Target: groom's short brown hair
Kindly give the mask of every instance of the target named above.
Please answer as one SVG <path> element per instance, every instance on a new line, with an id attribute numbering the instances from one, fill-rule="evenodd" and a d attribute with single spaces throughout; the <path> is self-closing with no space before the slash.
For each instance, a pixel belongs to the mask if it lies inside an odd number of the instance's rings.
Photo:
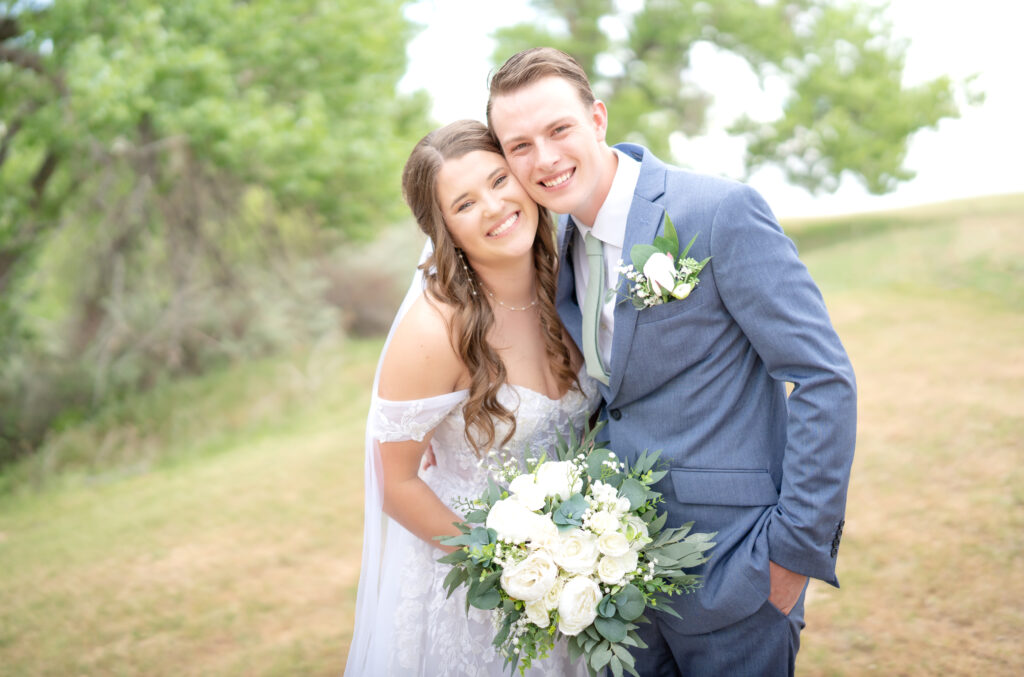
<path id="1" fill-rule="evenodd" d="M 553 76 L 563 78 L 575 87 L 583 104 L 590 107 L 596 100 L 584 69 L 573 57 L 559 50 L 549 47 L 539 47 L 525 50 L 512 56 L 491 76 L 489 86 L 489 97 L 486 108 L 488 126 L 493 134 L 491 115 L 492 104 L 495 97 L 513 92 L 546 77 Z"/>

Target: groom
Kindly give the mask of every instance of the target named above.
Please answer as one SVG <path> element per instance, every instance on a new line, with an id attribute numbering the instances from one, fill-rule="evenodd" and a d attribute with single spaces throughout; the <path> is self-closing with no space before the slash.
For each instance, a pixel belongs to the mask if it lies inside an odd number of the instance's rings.
<path id="1" fill-rule="evenodd" d="M 655 612 L 639 632 L 649 648 L 636 654 L 638 672 L 644 677 L 657 675 L 762 676 L 792 674 L 803 621 L 803 598 L 809 576 L 837 586 L 835 567 L 855 439 L 856 393 L 852 367 L 829 319 L 822 296 L 762 197 L 746 185 L 669 167 L 640 145 L 606 145 L 608 110 L 593 94 L 585 73 L 574 59 L 551 48 L 538 48 L 515 54 L 491 77 L 487 121 L 517 178 L 537 202 L 563 216 L 558 233 L 561 258 L 557 302 L 562 319 L 585 355 L 588 371 L 602 383 L 610 448 L 632 459 L 643 450 L 660 450 L 671 471 L 657 488 L 663 493 L 671 527 L 693 519 L 697 530 L 718 532 L 701 590 L 673 602 L 682 620 Z M 668 213 L 683 245 L 697 236 L 688 256 L 698 260 L 711 257 L 690 296 L 637 311 L 629 301 L 606 299 L 606 288 L 626 289 L 615 268 L 636 243 L 652 244 Z"/>

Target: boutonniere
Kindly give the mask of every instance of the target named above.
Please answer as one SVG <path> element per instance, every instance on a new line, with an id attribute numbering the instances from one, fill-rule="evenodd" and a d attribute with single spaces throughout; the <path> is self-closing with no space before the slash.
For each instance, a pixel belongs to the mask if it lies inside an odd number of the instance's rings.
<path id="1" fill-rule="evenodd" d="M 636 309 L 640 310 L 676 299 L 685 299 L 699 283 L 699 274 L 711 257 L 699 262 L 686 256 L 698 236 L 692 238 L 682 253 L 678 254 L 679 245 L 678 236 L 667 213 L 664 218 L 664 235 L 656 237 L 653 244 L 638 244 L 633 246 L 630 252 L 631 263 L 627 265 L 620 259 L 617 272 L 627 280 L 626 293 L 621 295 L 630 300 Z M 619 294 L 616 288 L 610 294 Z"/>

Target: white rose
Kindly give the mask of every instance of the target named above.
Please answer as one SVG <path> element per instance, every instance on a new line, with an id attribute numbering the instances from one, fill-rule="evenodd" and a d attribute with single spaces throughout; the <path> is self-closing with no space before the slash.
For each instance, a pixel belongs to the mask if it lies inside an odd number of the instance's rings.
<path id="1" fill-rule="evenodd" d="M 532 531 L 536 523 L 534 518 L 539 517 L 520 502 L 514 499 L 510 498 L 500 500 L 494 504 L 488 514 L 485 525 L 495 530 L 500 540 L 516 543 L 522 543 L 532 536 Z"/>
<path id="2" fill-rule="evenodd" d="M 624 568 L 623 563 L 620 558 L 604 556 L 599 561 L 596 570 L 598 576 L 602 582 L 608 585 L 617 585 L 623 582 L 623 577 L 629 570 Z"/>
<path id="3" fill-rule="evenodd" d="M 577 635 L 594 622 L 597 614 L 597 607 L 602 597 L 601 591 L 596 583 L 588 577 L 582 576 L 576 576 L 567 581 L 563 588 L 558 607 L 559 619 L 558 629 L 567 636 Z"/>
<path id="4" fill-rule="evenodd" d="M 671 255 L 659 252 L 651 255 L 643 267 L 643 273 L 651 283 L 655 293 L 660 294 L 662 289 L 671 290 L 675 287 L 675 266 Z"/>
<path id="5" fill-rule="evenodd" d="M 549 626 L 550 622 L 549 610 L 542 599 L 537 601 L 529 602 L 525 603 L 525 610 L 528 621 L 540 628 L 545 628 Z"/>
<path id="6" fill-rule="evenodd" d="M 597 565 L 597 574 L 601 581 L 610 585 L 614 585 L 621 584 L 626 574 L 635 570 L 638 563 L 638 557 L 636 552 L 629 550 L 624 555 L 617 557 L 603 556 Z"/>
<path id="7" fill-rule="evenodd" d="M 615 505 L 613 511 L 614 512 L 621 516 L 628 512 L 630 508 L 630 502 L 628 498 L 624 497 L 618 497 L 615 502 Z"/>
<path id="8" fill-rule="evenodd" d="M 578 529 L 574 529 L 560 535 L 560 544 L 554 552 L 555 562 L 568 572 L 587 575 L 592 573 L 600 553 L 597 546 L 597 537 L 592 533 Z"/>
<path id="9" fill-rule="evenodd" d="M 600 511 L 593 514 L 588 521 L 588 527 L 596 533 L 601 534 L 610 531 L 614 531 L 618 529 L 620 525 L 618 517 L 607 511 Z"/>
<path id="10" fill-rule="evenodd" d="M 555 579 L 555 582 L 542 600 L 544 602 L 546 610 L 553 610 L 557 609 L 562 590 L 564 586 L 564 580 L 560 577 Z"/>
<path id="11" fill-rule="evenodd" d="M 540 600 L 547 594 L 553 585 L 558 573 L 557 567 L 549 555 L 541 550 L 532 553 L 524 560 L 510 567 L 504 569 L 500 580 L 502 588 L 513 598 L 529 602 Z"/>
<path id="12" fill-rule="evenodd" d="M 630 549 L 630 545 L 624 534 L 619 531 L 609 531 L 600 535 L 597 541 L 597 546 L 600 552 L 605 555 L 611 557 L 618 557 L 626 554 Z"/>
<path id="13" fill-rule="evenodd" d="M 677 299 L 685 299 L 691 292 L 693 288 L 692 284 L 684 282 L 679 282 L 672 291 L 671 295 Z"/>
<path id="14" fill-rule="evenodd" d="M 539 510 L 544 506 L 545 498 L 544 490 L 536 482 L 532 475 L 526 474 L 518 476 L 512 480 L 509 486 L 509 490 L 516 500 L 520 502 L 531 511 Z"/>
<path id="15" fill-rule="evenodd" d="M 582 488 L 582 481 L 575 466 L 569 462 L 544 462 L 537 471 L 536 482 L 544 491 L 547 496 L 558 496 L 564 501 Z"/>
<path id="16" fill-rule="evenodd" d="M 542 548 L 549 551 L 553 551 L 559 548 L 561 541 L 560 535 L 557 527 L 552 520 L 550 515 L 545 514 L 541 515 L 532 513 L 533 517 L 530 527 L 529 545 L 533 548 Z"/>

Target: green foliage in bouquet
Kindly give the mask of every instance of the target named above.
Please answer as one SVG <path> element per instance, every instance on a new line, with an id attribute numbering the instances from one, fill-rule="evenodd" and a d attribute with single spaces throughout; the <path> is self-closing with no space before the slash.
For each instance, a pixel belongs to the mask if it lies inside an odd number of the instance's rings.
<path id="1" fill-rule="evenodd" d="M 438 537 L 442 544 L 459 548 L 438 560 L 453 565 L 444 583 L 449 596 L 462 585 L 467 586 L 466 605 L 496 612 L 496 634 L 493 643 L 506 659 L 510 672 L 521 671 L 549 656 L 558 635 L 565 636 L 570 658 L 584 657 L 591 675 L 607 667 L 615 677 L 626 671 L 637 676 L 630 647 L 645 648 L 636 631 L 649 609 L 677 616 L 668 599 L 673 595 L 691 592 L 701 585 L 701 576 L 684 571 L 706 563 L 714 534 L 691 532 L 693 522 L 674 528 L 666 528 L 667 513 L 657 513 L 663 496 L 653 488 L 668 472 L 657 468 L 660 452 L 642 452 L 630 465 L 596 440 L 601 423 L 579 435 L 559 436 L 555 448 L 527 461 L 524 469 L 512 459 L 498 465 L 492 452 L 489 482 L 479 498 L 465 501 L 466 521 L 456 525 L 462 534 L 454 537 Z"/>

